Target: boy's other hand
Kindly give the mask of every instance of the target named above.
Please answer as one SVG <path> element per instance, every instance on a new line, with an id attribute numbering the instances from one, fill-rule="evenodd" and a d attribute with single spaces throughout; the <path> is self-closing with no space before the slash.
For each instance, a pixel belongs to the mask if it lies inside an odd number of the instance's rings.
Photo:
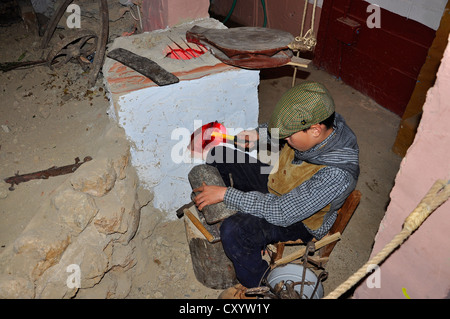
<path id="1" fill-rule="evenodd" d="M 243 148 L 247 148 L 251 149 L 256 146 L 258 139 L 259 141 L 259 136 L 257 131 L 255 130 L 246 130 L 237 134 L 237 145 Z"/>

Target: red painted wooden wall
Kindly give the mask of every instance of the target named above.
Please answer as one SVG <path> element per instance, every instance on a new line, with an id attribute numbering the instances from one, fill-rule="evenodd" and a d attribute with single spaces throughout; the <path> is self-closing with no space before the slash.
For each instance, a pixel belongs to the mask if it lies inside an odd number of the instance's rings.
<path id="1" fill-rule="evenodd" d="M 323 5 L 318 36 L 318 42 L 315 52 L 314 64 L 341 79 L 347 84 L 370 97 L 382 106 L 401 116 L 407 105 L 416 83 L 419 72 L 426 59 L 429 48 L 435 36 L 434 30 L 417 22 L 398 15 L 383 9 L 380 16 L 381 28 L 369 28 L 365 22 L 372 12 L 366 12 L 369 3 L 361 0 L 325 0 Z M 360 25 L 359 29 L 352 27 L 351 22 L 356 22 Z M 338 18 L 348 18 L 344 23 L 338 22 Z"/>

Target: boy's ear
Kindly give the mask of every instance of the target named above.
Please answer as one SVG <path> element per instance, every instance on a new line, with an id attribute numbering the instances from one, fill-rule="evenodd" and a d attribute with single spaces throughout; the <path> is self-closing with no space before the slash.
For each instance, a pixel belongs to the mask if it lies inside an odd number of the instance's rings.
<path id="1" fill-rule="evenodd" d="M 316 124 L 312 125 L 309 129 L 315 138 L 316 137 L 317 137 L 321 135 L 322 130 L 322 126 L 319 124 Z"/>

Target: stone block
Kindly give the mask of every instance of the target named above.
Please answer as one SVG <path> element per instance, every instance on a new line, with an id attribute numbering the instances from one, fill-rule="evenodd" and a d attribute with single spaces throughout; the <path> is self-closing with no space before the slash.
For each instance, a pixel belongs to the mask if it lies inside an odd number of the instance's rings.
<path id="1" fill-rule="evenodd" d="M 79 192 L 72 189 L 67 189 L 52 197 L 52 203 L 57 211 L 57 217 L 60 222 L 67 225 L 71 229 L 78 234 L 83 231 L 97 213 L 98 209 L 93 198 L 85 193 Z"/>
<path id="2" fill-rule="evenodd" d="M 50 267 L 57 263 L 63 253 L 69 245 L 71 241 L 71 237 L 66 229 L 54 223 L 48 223 L 46 228 L 40 228 L 30 229 L 26 231 L 14 242 L 13 249 L 16 254 L 13 258 L 12 262 L 20 268 L 22 268 L 26 275 L 34 279 L 40 276 Z M 25 258 L 22 265 L 17 262 L 21 257 Z"/>
<path id="3" fill-rule="evenodd" d="M 0 299 L 30 299 L 34 297 L 34 286 L 32 282 L 24 278 L 6 274 L 0 274 Z"/>
<path id="4" fill-rule="evenodd" d="M 73 189 L 86 193 L 93 196 L 100 197 L 108 193 L 114 186 L 117 176 L 111 160 L 102 158 L 97 160 L 95 159 L 82 165 L 75 173 L 75 174 L 70 181 Z"/>

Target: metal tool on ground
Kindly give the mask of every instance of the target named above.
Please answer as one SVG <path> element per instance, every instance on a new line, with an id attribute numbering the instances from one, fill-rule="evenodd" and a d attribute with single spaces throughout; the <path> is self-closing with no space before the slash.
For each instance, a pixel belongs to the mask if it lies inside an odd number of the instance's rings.
<path id="1" fill-rule="evenodd" d="M 35 61 L 28 61 L 12 62 L 8 62 L 0 63 L 0 69 L 3 73 L 4 72 L 10 71 L 15 69 L 26 68 L 34 66 L 42 65 L 47 63 L 47 60 L 37 60 Z"/>
<path id="2" fill-rule="evenodd" d="M 81 165 L 87 162 L 92 160 L 92 157 L 88 156 L 84 158 L 82 163 L 79 158 L 75 158 L 75 163 L 73 164 L 60 167 L 54 166 L 48 169 L 32 173 L 20 175 L 19 176 L 18 171 L 15 176 L 12 176 L 4 179 L 5 182 L 10 184 L 9 190 L 12 191 L 14 190 L 14 185 L 18 185 L 19 183 L 26 182 L 31 180 L 40 179 L 48 179 L 49 177 L 63 175 L 75 172 Z"/>
<path id="3" fill-rule="evenodd" d="M 73 60 L 78 62 L 84 71 L 87 72 L 94 66 L 92 62 L 95 58 L 95 56 L 98 38 L 95 32 L 87 30 L 80 31 L 73 31 L 68 34 L 60 41 L 54 45 L 47 55 L 47 58 L 35 61 L 12 62 L 0 63 L 0 69 L 4 72 L 15 69 L 24 68 L 45 64 L 52 69 L 58 68 Z"/>
<path id="4" fill-rule="evenodd" d="M 179 82 L 179 78 L 174 75 L 163 68 L 155 62 L 145 57 L 136 54 L 128 50 L 121 48 L 117 48 L 107 53 L 107 56 L 125 65 L 147 77 L 160 86 L 170 85 Z"/>

